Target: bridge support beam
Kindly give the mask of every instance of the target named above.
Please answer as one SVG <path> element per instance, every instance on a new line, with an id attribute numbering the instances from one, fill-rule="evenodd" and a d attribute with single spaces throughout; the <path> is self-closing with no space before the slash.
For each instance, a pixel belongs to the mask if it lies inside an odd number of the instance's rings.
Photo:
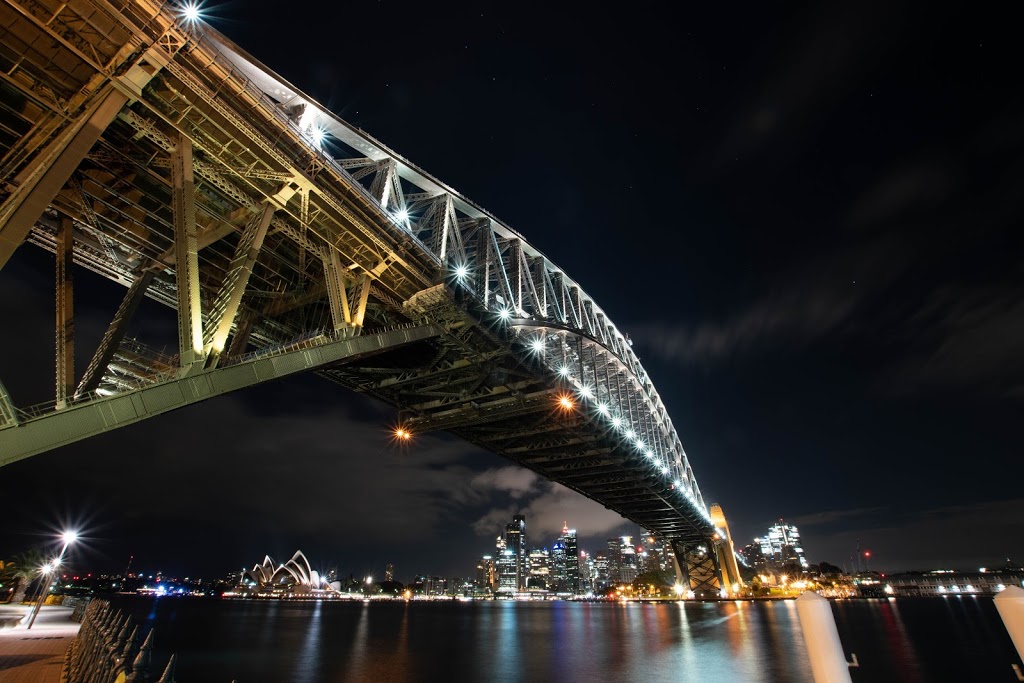
<path id="1" fill-rule="evenodd" d="M 17 188 L 0 207 L 0 270 L 4 266 L 19 246 L 24 242 L 33 226 L 128 100 L 128 96 L 108 85 L 93 95 L 93 102 L 81 111 L 76 119 L 46 145 L 16 179 Z"/>
<path id="2" fill-rule="evenodd" d="M 75 397 L 79 398 L 97 389 L 108 366 L 125 335 L 128 323 L 134 314 L 155 276 L 155 271 L 150 270 L 142 273 L 128 289 L 112 320 L 98 346 L 75 392 Z"/>
<path id="3" fill-rule="evenodd" d="M 10 427 L 18 426 L 19 422 L 15 407 L 4 385 L 0 381 L 0 430 Z"/>
<path id="4" fill-rule="evenodd" d="M 677 541 L 672 542 L 677 564 L 677 571 L 681 574 L 680 583 L 694 594 L 695 598 L 715 598 L 720 597 L 723 586 L 723 580 L 720 563 L 716 549 L 716 545 L 711 539 L 697 542 Z"/>
<path id="5" fill-rule="evenodd" d="M 275 210 L 273 204 L 265 203 L 262 208 L 250 221 L 243 232 L 236 249 L 233 259 L 213 305 L 210 317 L 210 324 L 204 343 L 204 349 L 207 353 L 206 360 L 206 367 L 216 367 L 225 345 L 240 306 L 242 297 L 262 246 Z"/>
<path id="6" fill-rule="evenodd" d="M 342 266 L 337 252 L 331 249 L 322 257 L 327 291 L 331 309 L 333 324 L 336 331 L 349 328 L 362 329 L 372 281 L 377 276 L 387 267 L 387 262 L 383 263 L 371 273 L 362 273 L 350 282 L 345 270 Z"/>
<path id="7" fill-rule="evenodd" d="M 178 306 L 180 366 L 184 375 L 194 365 L 204 360 L 204 352 L 200 295 L 196 225 L 195 218 L 193 160 L 191 141 L 185 135 L 179 135 L 172 153 L 172 203 L 175 240 L 175 260 Z"/>
<path id="8" fill-rule="evenodd" d="M 34 455 L 220 395 L 268 381 L 360 358 L 441 335 L 444 330 L 432 324 L 351 338 L 331 340 L 261 357 L 242 363 L 177 377 L 148 387 L 74 405 L 0 430 L 0 467 Z M 0 399 L 0 413 L 5 402 Z"/>
<path id="9" fill-rule="evenodd" d="M 70 217 L 61 215 L 56 237 L 56 366 L 56 405 L 59 410 L 66 406 L 69 390 L 73 390 L 75 383 L 74 360 L 73 272 L 73 222 Z"/>

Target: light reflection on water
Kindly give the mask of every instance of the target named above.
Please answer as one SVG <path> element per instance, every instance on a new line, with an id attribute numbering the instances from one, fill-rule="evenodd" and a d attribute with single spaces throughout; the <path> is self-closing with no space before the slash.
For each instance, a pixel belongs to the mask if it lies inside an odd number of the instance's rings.
<path id="1" fill-rule="evenodd" d="M 800 682 L 812 680 L 794 602 L 636 603 L 415 602 L 291 603 L 169 599 L 124 599 L 116 604 L 157 629 L 154 665 L 161 668 L 172 652 L 177 652 L 179 681 L 299 681 L 428 681 L 443 677 L 459 681 L 608 680 L 655 682 L 659 681 Z M 994 672 L 1008 673 L 1013 650 L 990 600 L 842 601 L 833 605 L 846 653 L 857 652 L 863 668 L 853 671 L 853 683 L 894 681 L 1001 680 Z"/>

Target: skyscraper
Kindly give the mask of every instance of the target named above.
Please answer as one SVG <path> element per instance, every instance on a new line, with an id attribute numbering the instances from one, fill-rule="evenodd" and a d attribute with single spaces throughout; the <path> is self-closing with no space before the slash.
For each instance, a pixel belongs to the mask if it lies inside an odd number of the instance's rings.
<path id="1" fill-rule="evenodd" d="M 563 527 L 562 533 L 561 542 L 564 547 L 565 555 L 565 586 L 564 590 L 568 591 L 575 595 L 580 592 L 580 556 L 578 548 L 576 529 L 568 529 L 567 524 Z"/>
<path id="2" fill-rule="evenodd" d="M 518 592 L 517 558 L 512 550 L 508 549 L 506 536 L 503 534 L 496 539 L 496 546 L 495 561 L 498 580 L 497 592 L 506 594 Z"/>
<path id="3" fill-rule="evenodd" d="M 552 572 L 552 559 L 551 555 L 546 548 L 541 548 L 530 551 L 528 555 L 528 563 L 529 567 L 528 574 L 526 578 L 526 588 L 533 590 L 551 590 L 555 581 Z"/>
<path id="4" fill-rule="evenodd" d="M 506 527 L 505 536 L 506 552 L 511 551 L 516 561 L 516 591 L 525 590 L 526 581 L 529 571 L 525 529 L 526 524 L 524 515 L 515 515 L 511 524 Z"/>
<path id="5" fill-rule="evenodd" d="M 606 581 L 610 584 L 618 584 L 621 580 L 621 564 L 622 560 L 621 547 L 621 539 L 616 538 L 607 540 L 607 574 Z"/>
<path id="6" fill-rule="evenodd" d="M 498 587 L 498 580 L 494 558 L 490 555 L 484 555 L 478 563 L 476 573 L 476 580 L 477 588 L 481 591 L 487 591 L 496 592 Z"/>
<path id="7" fill-rule="evenodd" d="M 798 564 L 801 569 L 805 569 L 809 566 L 800 542 L 800 533 L 795 525 L 787 525 L 780 518 L 779 523 L 770 527 L 766 536 L 755 539 L 755 543 L 760 545 L 763 554 L 769 564 L 774 564 L 776 569 L 788 564 Z"/>

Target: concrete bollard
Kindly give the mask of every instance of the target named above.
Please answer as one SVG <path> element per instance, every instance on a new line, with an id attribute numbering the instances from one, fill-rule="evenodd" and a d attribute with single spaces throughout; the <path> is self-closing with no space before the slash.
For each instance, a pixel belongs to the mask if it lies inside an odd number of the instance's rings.
<path id="1" fill-rule="evenodd" d="M 1024 589 L 1016 586 L 1010 586 L 996 595 L 994 601 L 998 612 L 1008 632 L 1020 658 L 1024 661 Z M 1017 665 L 1013 664 L 1012 666 L 1019 680 L 1024 680 L 1024 674 Z"/>
<path id="2" fill-rule="evenodd" d="M 802 594 L 796 601 L 800 624 L 811 664 L 815 683 L 851 683 L 851 677 L 829 601 L 816 593 L 808 591 Z"/>

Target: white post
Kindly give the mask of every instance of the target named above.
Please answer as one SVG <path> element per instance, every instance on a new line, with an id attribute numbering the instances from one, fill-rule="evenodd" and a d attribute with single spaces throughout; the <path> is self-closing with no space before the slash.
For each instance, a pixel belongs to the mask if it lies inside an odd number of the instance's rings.
<path id="1" fill-rule="evenodd" d="M 808 591 L 802 594 L 796 601 L 798 614 L 811 665 L 815 683 L 851 683 L 851 677 L 829 601 L 816 593 Z"/>
<path id="2" fill-rule="evenodd" d="M 998 612 L 1008 632 L 1020 658 L 1024 661 L 1024 589 L 1016 586 L 1010 586 L 995 596 L 994 601 Z M 1016 664 L 1012 665 L 1018 676 L 1018 680 L 1024 680 L 1020 671 Z"/>

